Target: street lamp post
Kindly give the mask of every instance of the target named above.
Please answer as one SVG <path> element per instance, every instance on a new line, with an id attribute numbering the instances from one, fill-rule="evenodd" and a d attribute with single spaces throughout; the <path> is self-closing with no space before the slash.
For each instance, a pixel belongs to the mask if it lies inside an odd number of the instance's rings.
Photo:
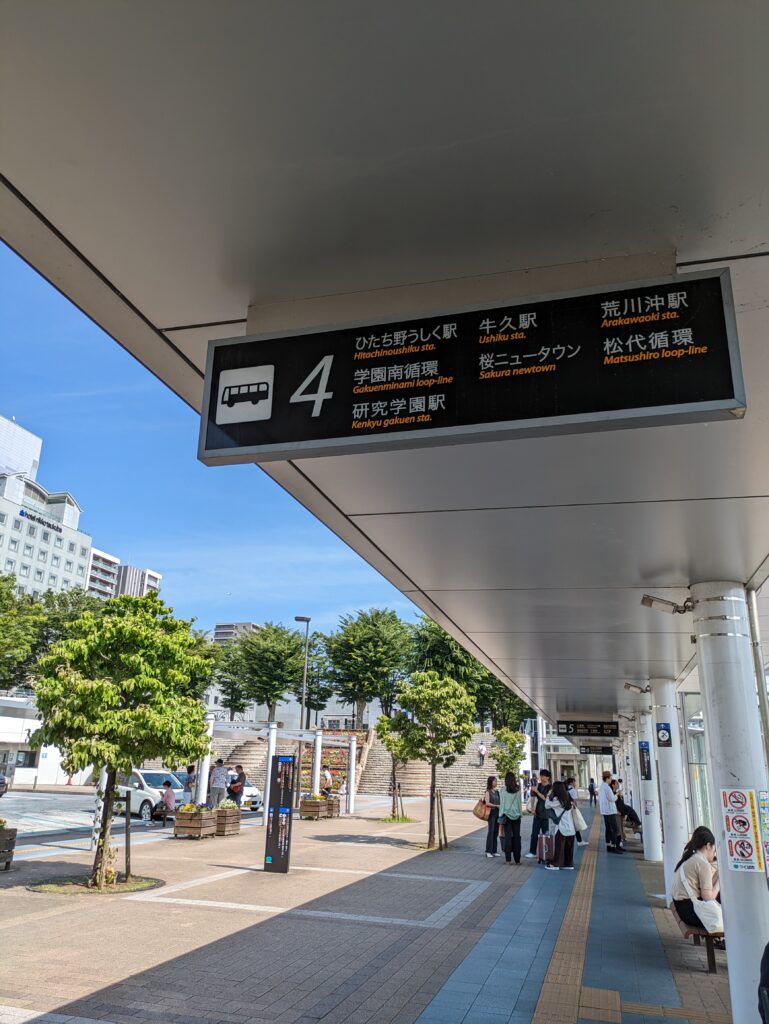
<path id="1" fill-rule="evenodd" d="M 307 684 L 309 640 L 309 627 L 311 618 L 306 616 L 295 616 L 295 621 L 305 623 L 304 659 L 301 704 L 300 727 L 300 732 L 305 729 L 305 715 Z M 298 806 L 301 795 L 302 781 L 302 768 L 303 740 L 300 739 L 299 744 L 297 770 L 297 785 L 295 791 L 295 806 Z"/>

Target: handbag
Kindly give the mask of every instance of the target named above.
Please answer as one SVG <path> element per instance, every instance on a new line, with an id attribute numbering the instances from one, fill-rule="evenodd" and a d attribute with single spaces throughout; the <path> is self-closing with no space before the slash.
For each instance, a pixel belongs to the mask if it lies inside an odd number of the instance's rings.
<path id="1" fill-rule="evenodd" d="M 485 802 L 483 798 L 480 798 L 474 807 L 472 812 L 479 820 L 487 821 L 490 815 L 491 809 Z"/>
<path id="2" fill-rule="evenodd" d="M 576 830 L 581 832 L 587 830 L 587 824 L 579 809 L 575 806 L 572 807 L 572 817 L 574 824 Z"/>

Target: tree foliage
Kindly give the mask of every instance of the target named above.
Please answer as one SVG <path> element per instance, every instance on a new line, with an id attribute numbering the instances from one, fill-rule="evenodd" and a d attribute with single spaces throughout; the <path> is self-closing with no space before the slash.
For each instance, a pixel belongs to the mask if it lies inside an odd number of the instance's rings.
<path id="1" fill-rule="evenodd" d="M 202 704 L 195 698 L 196 678 L 206 670 L 205 660 L 200 657 L 198 639 L 191 632 L 191 622 L 174 618 L 172 612 L 155 593 L 139 598 L 124 596 L 106 601 L 99 616 L 88 610 L 66 627 L 66 633 L 39 662 L 35 671 L 35 700 L 43 722 L 32 738 L 33 745 L 54 744 L 62 751 L 64 768 L 72 774 L 91 765 L 108 769 L 100 839 L 94 864 L 94 879 L 105 867 L 112 813 L 112 797 L 117 770 L 128 772 L 148 759 L 161 757 L 171 765 L 196 761 L 209 747 Z"/>
<path id="2" fill-rule="evenodd" d="M 303 667 L 304 641 L 301 633 L 281 625 L 268 622 L 256 632 L 243 634 L 234 642 L 238 645 L 244 689 L 249 699 L 268 706 L 269 721 L 275 721 L 277 704 L 283 700 L 288 692 L 295 692 L 297 684 L 301 687 Z"/>
<path id="3" fill-rule="evenodd" d="M 249 698 L 241 658 L 239 644 L 235 641 L 229 641 L 222 644 L 211 644 L 217 649 L 212 676 L 212 682 L 218 687 L 222 705 L 229 713 L 230 721 L 234 720 L 236 714 L 241 714 L 246 711 L 251 702 Z"/>
<path id="4" fill-rule="evenodd" d="M 330 677 L 336 692 L 343 701 L 355 705 L 356 727 L 361 727 L 366 704 L 378 698 L 386 716 L 392 713 L 398 686 L 407 672 L 410 641 L 410 630 L 393 610 L 372 608 L 367 611 L 359 610 L 355 616 L 347 615 L 341 617 L 339 631 L 327 637 L 326 648 L 331 668 Z"/>
<path id="5" fill-rule="evenodd" d="M 520 765 L 525 755 L 526 741 L 526 734 L 503 727 L 496 730 L 492 753 L 501 779 L 509 772 L 519 775 Z"/>
<path id="6" fill-rule="evenodd" d="M 24 681 L 25 673 L 24 669 L 32 655 L 43 620 L 43 614 L 40 606 L 29 597 L 17 595 L 15 575 L 0 575 L 0 688 L 6 688 L 17 685 Z"/>
<path id="7" fill-rule="evenodd" d="M 475 702 L 463 685 L 448 677 L 442 677 L 435 671 L 415 672 L 409 681 L 402 684 L 397 691 L 397 702 L 402 710 L 392 718 L 380 718 L 380 737 L 387 746 L 391 737 L 398 737 L 398 752 L 407 760 L 420 760 L 428 762 L 431 767 L 430 810 L 428 838 L 428 848 L 435 847 L 435 804 L 436 770 L 438 765 L 450 767 L 465 750 L 474 732 Z"/>

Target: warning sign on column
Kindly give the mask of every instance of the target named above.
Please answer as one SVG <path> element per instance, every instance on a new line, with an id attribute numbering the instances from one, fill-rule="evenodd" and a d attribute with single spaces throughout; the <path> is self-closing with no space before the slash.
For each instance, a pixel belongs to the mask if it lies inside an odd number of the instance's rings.
<path id="1" fill-rule="evenodd" d="M 756 791 L 751 789 L 721 789 L 722 811 L 728 858 L 728 865 L 731 870 L 756 872 L 764 870 L 764 856 L 759 823 L 758 804 Z"/>

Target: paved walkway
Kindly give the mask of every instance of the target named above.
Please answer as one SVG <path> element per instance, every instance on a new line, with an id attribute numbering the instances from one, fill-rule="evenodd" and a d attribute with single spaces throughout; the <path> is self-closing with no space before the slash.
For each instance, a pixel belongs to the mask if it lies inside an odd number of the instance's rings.
<path id="1" fill-rule="evenodd" d="M 166 887 L 133 897 L 53 896 L 29 893 L 20 882 L 83 872 L 87 859 L 78 851 L 19 863 L 0 883 L 0 1024 L 103 1021 L 115 1024 L 320 1024 L 580 1024 L 597 1021 L 644 1024 L 672 1019 L 726 1024 L 728 1000 L 725 972 L 713 979 L 704 974 L 704 949 L 694 949 L 668 929 L 669 912 L 652 907 L 647 893 L 659 887 L 659 869 L 640 863 L 636 854 L 616 858 L 599 851 L 599 827 L 594 824 L 589 848 L 578 851 L 578 872 L 546 872 L 528 862 L 519 867 L 483 857 L 483 834 L 466 803 L 448 803 L 449 851 L 424 852 L 426 802 L 411 804 L 417 824 L 385 825 L 376 806 L 353 818 L 297 824 L 289 876 L 261 872 L 263 830 L 250 827 L 235 838 L 197 842 L 160 837 L 135 849 L 135 870 L 165 878 Z"/>

